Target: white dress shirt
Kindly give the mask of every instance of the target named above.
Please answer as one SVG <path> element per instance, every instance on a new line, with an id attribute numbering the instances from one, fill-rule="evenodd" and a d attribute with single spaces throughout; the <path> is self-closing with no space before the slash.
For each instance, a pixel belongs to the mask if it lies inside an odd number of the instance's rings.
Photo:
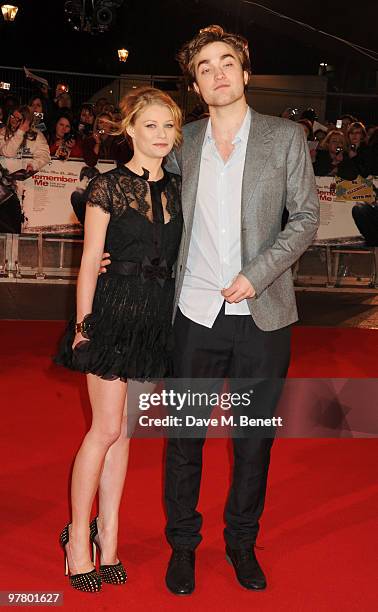
<path id="1" fill-rule="evenodd" d="M 224 163 L 212 135 L 211 120 L 209 119 L 202 149 L 198 188 L 190 243 L 183 284 L 179 301 L 179 308 L 186 317 L 197 323 L 211 328 L 224 302 L 221 290 L 230 286 L 233 280 L 241 270 L 241 191 L 247 143 L 250 129 L 251 113 L 249 107 L 243 122 L 232 143 L 234 148 L 229 158 Z M 251 315 L 245 299 L 238 303 L 230 304 L 226 302 L 225 309 L 226 315 Z"/>

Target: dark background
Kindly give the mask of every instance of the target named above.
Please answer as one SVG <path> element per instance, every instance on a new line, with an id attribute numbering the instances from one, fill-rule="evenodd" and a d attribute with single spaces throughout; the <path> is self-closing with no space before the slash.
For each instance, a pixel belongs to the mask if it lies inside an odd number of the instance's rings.
<path id="1" fill-rule="evenodd" d="M 6 24 L 0 18 L 0 64 L 4 66 L 23 66 L 61 70 L 117 74 L 123 71 L 132 74 L 155 74 L 178 75 L 179 69 L 174 57 L 182 42 L 191 38 L 200 28 L 213 23 L 218 23 L 229 29 L 244 34 L 250 42 L 253 70 L 256 74 L 317 74 L 320 62 L 325 61 L 335 66 L 331 87 L 360 91 L 375 89 L 378 63 L 364 57 L 347 46 L 268 14 L 240 0 L 167 0 L 159 1 L 125 0 L 110 31 L 100 35 L 73 32 L 66 22 L 63 9 L 64 1 L 27 0 L 16 2 L 20 9 L 14 24 Z M 301 0 L 261 0 L 262 4 L 310 25 L 369 48 L 377 49 L 378 8 L 375 0 L 361 2 L 354 4 L 339 0 Z M 116 50 L 124 45 L 130 52 L 128 62 L 122 65 L 118 62 Z"/>

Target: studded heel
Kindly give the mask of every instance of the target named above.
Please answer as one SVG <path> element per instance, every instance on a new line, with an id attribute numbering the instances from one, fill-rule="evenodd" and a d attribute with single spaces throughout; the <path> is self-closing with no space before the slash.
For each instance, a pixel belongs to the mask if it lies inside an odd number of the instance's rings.
<path id="1" fill-rule="evenodd" d="M 100 575 L 103 581 L 110 584 L 122 584 L 126 583 L 127 579 L 127 574 L 125 568 L 120 560 L 117 564 L 100 565 L 99 567 Z M 99 543 L 97 521 L 97 516 L 90 522 L 90 539 L 92 543 L 93 549 L 93 562 L 95 565 L 96 559 L 96 548 L 97 546 L 101 555 L 101 549 Z"/>
<path id="2" fill-rule="evenodd" d="M 102 582 L 100 577 L 95 568 L 92 571 L 78 574 L 69 574 L 69 568 L 66 548 L 65 548 L 69 541 L 69 525 L 67 524 L 60 535 L 60 543 L 64 551 L 65 557 L 65 575 L 69 575 L 70 584 L 74 588 L 81 591 L 90 592 L 96 592 L 100 591 Z"/>

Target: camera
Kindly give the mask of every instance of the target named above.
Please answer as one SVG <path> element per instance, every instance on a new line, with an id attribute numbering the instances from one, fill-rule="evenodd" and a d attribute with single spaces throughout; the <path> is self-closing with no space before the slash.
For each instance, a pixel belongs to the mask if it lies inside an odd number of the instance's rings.
<path id="1" fill-rule="evenodd" d="M 343 152 L 343 147 L 340 147 L 340 146 L 336 148 L 336 154 L 339 154 Z"/>
<path id="2" fill-rule="evenodd" d="M 65 133 L 63 137 L 64 142 L 68 142 L 74 139 L 75 137 L 75 133 L 72 131 Z"/>
<path id="3" fill-rule="evenodd" d="M 357 148 L 356 144 L 351 144 L 350 146 L 350 150 L 355 151 L 357 150 Z"/>
<path id="4" fill-rule="evenodd" d="M 85 123 L 79 123 L 78 128 L 78 132 L 83 135 L 85 136 L 89 136 L 92 132 L 92 125 Z"/>

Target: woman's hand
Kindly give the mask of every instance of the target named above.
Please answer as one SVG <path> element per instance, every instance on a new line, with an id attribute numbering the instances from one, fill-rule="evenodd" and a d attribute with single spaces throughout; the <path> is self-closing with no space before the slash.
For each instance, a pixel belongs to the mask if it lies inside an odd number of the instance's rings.
<path id="1" fill-rule="evenodd" d="M 79 332 L 75 334 L 74 340 L 72 346 L 72 350 L 74 350 L 77 345 L 82 341 L 88 342 L 90 340 L 86 338 Z"/>
<path id="2" fill-rule="evenodd" d="M 30 128 L 30 120 L 26 119 L 21 123 L 21 124 L 19 128 L 22 132 L 28 132 Z"/>

